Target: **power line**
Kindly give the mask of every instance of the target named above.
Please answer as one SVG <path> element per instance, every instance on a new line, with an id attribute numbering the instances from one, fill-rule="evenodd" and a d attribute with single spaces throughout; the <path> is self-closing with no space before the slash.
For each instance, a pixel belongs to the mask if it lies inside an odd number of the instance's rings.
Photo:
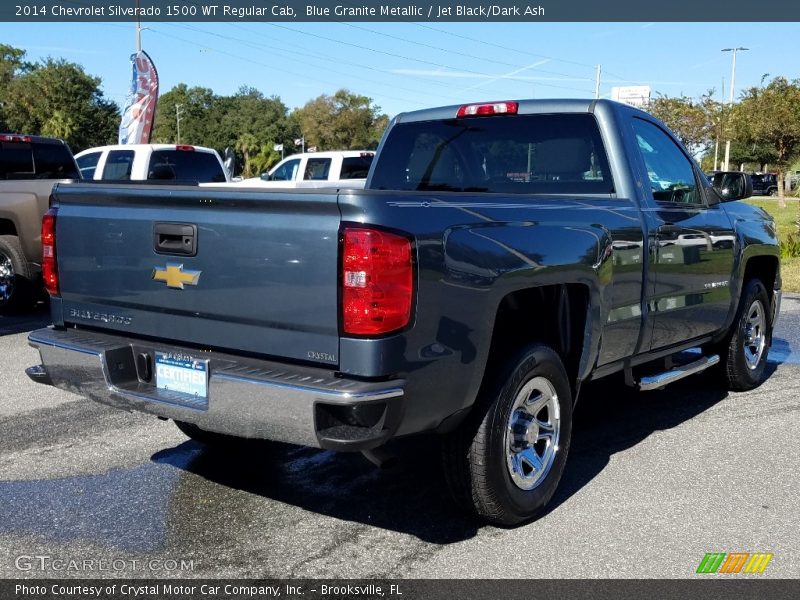
<path id="1" fill-rule="evenodd" d="M 265 23 L 269 26 L 316 38 L 374 53 L 400 59 L 404 61 L 410 61 L 446 69 L 455 70 L 454 67 L 432 61 L 421 59 L 407 57 L 389 52 L 372 48 L 349 42 L 339 40 L 318 34 L 303 31 L 275 23 Z M 459 67 L 457 71 L 491 79 L 494 75 L 470 69 Z M 571 90 L 575 91 L 586 92 L 586 89 L 573 88 L 571 87 L 540 83 L 539 85 Z"/>
<path id="2" fill-rule="evenodd" d="M 355 67 L 384 73 L 379 69 L 344 60 L 338 60 L 320 56 L 296 50 L 287 51 L 286 49 L 261 42 L 255 42 L 245 39 L 204 30 L 197 27 L 187 25 L 169 24 L 173 27 L 177 27 L 235 42 L 257 49 L 267 48 L 281 55 L 284 60 L 300 63 L 304 66 L 310 65 L 307 61 L 300 60 L 297 56 L 305 56 L 310 58 L 338 64 L 348 64 Z M 364 81 L 372 85 L 387 87 L 398 90 L 403 90 L 417 94 L 424 93 L 420 90 L 413 89 L 358 76 L 352 73 L 331 69 L 327 66 L 323 68 L 329 73 L 335 73 Z M 426 94 L 452 101 L 451 96 L 439 95 L 425 91 Z M 234 24 L 230 25 L 247 31 L 251 31 Z"/>
<path id="3" fill-rule="evenodd" d="M 452 50 L 404 38 L 351 23 L 337 21 L 339 24 L 381 36 L 426 48 L 432 49 L 462 57 L 470 58 L 501 65 L 509 66 L 518 69 L 526 68 L 522 65 L 506 62 L 491 58 L 483 57 L 456 50 Z M 569 78 L 575 77 L 569 74 L 537 68 L 536 71 L 543 73 L 561 76 Z M 592 80 L 590 77 L 580 79 Z M 554 59 L 546 58 L 548 61 Z"/>
<path id="4" fill-rule="evenodd" d="M 596 65 L 581 62 L 533 52 L 522 50 L 518 48 L 514 48 L 459 34 L 429 26 L 421 23 L 413 23 L 418 27 L 472 42 L 528 56 L 544 58 L 557 62 L 595 69 Z M 633 83 L 636 80 L 630 80 L 623 77 L 610 71 L 606 71 L 607 74 L 622 82 Z"/>
<path id="5" fill-rule="evenodd" d="M 565 59 L 543 54 L 535 53 L 505 46 L 484 40 L 478 39 L 429 26 L 421 23 L 412 23 L 418 27 L 472 42 L 479 43 L 488 46 L 525 55 L 541 58 L 545 58 L 550 60 L 594 69 L 596 65 Z"/>
<path id="6" fill-rule="evenodd" d="M 305 62 L 293 57 L 294 56 L 306 56 L 315 59 L 338 64 L 348 65 L 382 74 L 387 74 L 385 70 L 348 60 L 300 51 L 295 48 L 290 52 L 282 48 L 260 42 L 255 42 L 233 37 L 225 36 L 211 32 L 206 33 L 244 43 L 254 47 L 261 47 L 270 49 L 283 54 L 290 60 L 306 65 Z M 399 86 L 392 83 L 385 83 L 356 76 L 355 77 L 379 85 L 389 86 L 395 89 L 401 89 L 415 93 L 423 93 L 421 90 L 416 90 Z M 428 79 L 420 77 L 413 77 L 429 85 L 433 83 L 452 90 L 451 86 L 438 82 L 432 82 Z M 237 24 L 230 24 L 231 26 L 244 31 L 255 34 L 256 32 L 241 25 Z M 346 73 L 339 71 L 340 74 L 353 77 L 353 73 Z M 449 98 L 449 96 L 438 96 L 444 98 Z M 426 89 L 424 93 L 429 93 Z"/>
<path id="7" fill-rule="evenodd" d="M 222 55 L 226 56 L 278 71 L 292 75 L 296 75 L 296 71 L 291 71 L 287 69 L 283 69 L 272 64 L 265 63 L 254 59 L 238 55 L 202 44 L 171 34 L 163 33 L 155 29 L 151 29 L 152 32 L 158 35 L 169 38 L 202 48 L 210 49 Z M 377 96 L 388 99 L 404 103 L 411 103 L 424 106 L 427 105 L 420 102 L 403 99 L 383 94 L 376 94 Z M 317 81 L 336 87 L 340 84 L 317 78 Z"/>

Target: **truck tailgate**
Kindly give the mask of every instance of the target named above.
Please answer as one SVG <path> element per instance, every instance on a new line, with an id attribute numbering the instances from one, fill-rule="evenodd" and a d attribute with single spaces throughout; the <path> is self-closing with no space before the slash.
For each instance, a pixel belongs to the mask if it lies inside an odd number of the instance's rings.
<path id="1" fill-rule="evenodd" d="M 339 212 L 335 193 L 236 190 L 215 189 L 212 201 L 208 188 L 141 185 L 70 184 L 58 186 L 53 194 L 58 205 L 56 249 L 64 322 L 207 347 L 333 364 L 338 360 L 337 279 Z"/>

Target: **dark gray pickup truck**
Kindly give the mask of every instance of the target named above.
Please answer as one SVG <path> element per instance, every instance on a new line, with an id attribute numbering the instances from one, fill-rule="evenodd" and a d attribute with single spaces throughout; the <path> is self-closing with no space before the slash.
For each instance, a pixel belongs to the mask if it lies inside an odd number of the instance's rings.
<path id="1" fill-rule="evenodd" d="M 27 369 L 30 377 L 117 407 L 173 419 L 187 435 L 207 443 L 224 443 L 234 436 L 282 441 L 336 450 L 360 450 L 375 459 L 388 439 L 424 432 L 440 433 L 446 475 L 457 500 L 489 521 L 511 525 L 538 515 L 554 494 L 570 447 L 572 411 L 583 382 L 623 371 L 629 385 L 652 390 L 715 365 L 722 385 L 740 391 L 762 382 L 781 286 L 775 224 L 765 212 L 736 200 L 750 195 L 749 179 L 741 173 L 718 173 L 712 187 L 682 146 L 659 121 L 639 110 L 603 100 L 506 102 L 437 108 L 397 116 L 383 138 L 364 190 L 262 190 L 71 183 L 58 185 L 43 224 L 44 260 L 55 277 L 48 280 L 54 325 L 29 335 L 43 363 Z"/>

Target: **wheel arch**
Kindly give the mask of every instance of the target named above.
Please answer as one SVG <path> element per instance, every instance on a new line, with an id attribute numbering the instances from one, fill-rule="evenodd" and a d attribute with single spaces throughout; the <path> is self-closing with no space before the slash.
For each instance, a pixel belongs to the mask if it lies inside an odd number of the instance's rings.
<path id="1" fill-rule="evenodd" d="M 18 236 L 16 224 L 10 219 L 6 218 L 0 217 L 0 235 L 9 235 Z"/>
<path id="2" fill-rule="evenodd" d="M 542 343 L 553 349 L 560 356 L 569 377 L 573 399 L 577 399 L 582 373 L 586 364 L 590 359 L 592 331 L 591 294 L 588 285 L 576 283 L 564 283 L 526 288 L 509 293 L 500 300 L 495 317 L 488 358 L 484 374 L 483 386 L 522 349 L 534 343 Z"/>

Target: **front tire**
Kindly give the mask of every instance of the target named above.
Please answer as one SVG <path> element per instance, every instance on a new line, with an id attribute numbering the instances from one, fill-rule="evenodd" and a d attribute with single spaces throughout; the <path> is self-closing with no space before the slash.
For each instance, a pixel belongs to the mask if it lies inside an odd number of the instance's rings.
<path id="1" fill-rule="evenodd" d="M 570 444 L 572 420 L 572 397 L 567 375 L 561 360 L 553 350 L 544 345 L 534 345 L 519 354 L 479 399 L 470 418 L 443 440 L 443 454 L 446 478 L 456 501 L 490 523 L 506 526 L 517 525 L 541 514 L 554 494 L 563 472 Z"/>
<path id="2" fill-rule="evenodd" d="M 772 321 L 771 304 L 765 287 L 759 279 L 751 279 L 745 283 L 740 304 L 727 346 L 724 350 L 722 356 L 726 381 L 729 389 L 736 391 L 743 391 L 755 388 L 762 383 L 764 379 L 772 331 L 771 326 Z"/>

